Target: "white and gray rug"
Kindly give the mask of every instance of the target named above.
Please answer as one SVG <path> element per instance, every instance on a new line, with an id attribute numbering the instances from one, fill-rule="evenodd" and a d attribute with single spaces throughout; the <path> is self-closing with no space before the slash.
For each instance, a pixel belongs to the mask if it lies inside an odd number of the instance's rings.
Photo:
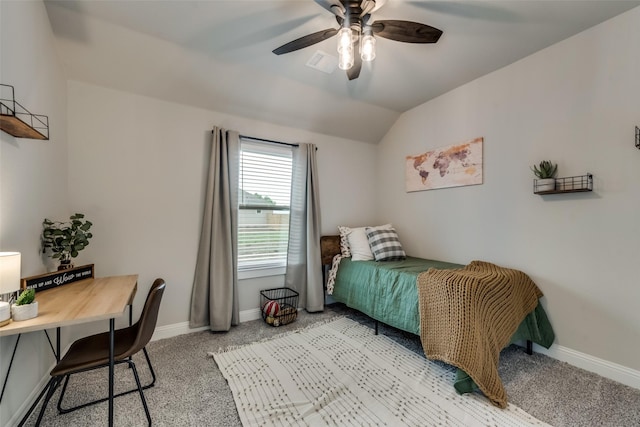
<path id="1" fill-rule="evenodd" d="M 228 384 L 209 353 L 215 349 L 254 343 L 344 315 L 372 329 L 374 325 L 371 319 L 341 304 L 334 304 L 326 307 L 323 313 L 300 312 L 295 322 L 275 328 L 266 324 L 262 319 L 243 323 L 224 333 L 201 331 L 152 342 L 148 348 L 158 379 L 156 386 L 145 391 L 154 426 L 165 427 L 242 427 L 233 396 Z M 538 353 L 529 356 L 519 347 L 509 346 L 501 353 L 499 370 L 510 401 L 537 418 L 556 427 L 601 427 L 640 426 L 640 390 L 628 387 Z M 85 427 L 104 426 L 107 422 L 107 405 L 103 403 L 62 415 L 56 414 L 57 391 L 46 411 L 42 425 L 49 427 Z M 75 405 L 107 395 L 107 369 L 82 373 L 72 377 L 65 398 L 67 405 Z M 139 396 L 133 394 L 115 399 L 115 425 L 119 427 L 143 427 L 147 425 Z M 420 357 L 424 358 L 419 337 L 381 324 L 379 332 Z M 121 391 L 134 387 L 132 374 L 126 366 L 121 365 L 116 368 L 116 390 Z M 151 379 L 143 356 L 138 354 L 134 356 L 143 384 Z M 29 419 L 26 426 L 34 426 L 37 413 Z M 41 356 L 48 357 L 53 367 L 54 360 L 50 352 Z M 454 370 L 446 365 L 439 364 L 445 369 Z"/>
<path id="2" fill-rule="evenodd" d="M 493 406 L 480 394 L 458 395 L 453 388 L 454 374 L 452 370 L 432 362 L 383 335 L 375 335 L 371 329 L 348 318 L 338 319 L 268 340 L 211 354 L 231 388 L 243 426 L 331 426 L 362 425 L 454 426 L 547 426 L 511 403 L 505 410 Z"/>

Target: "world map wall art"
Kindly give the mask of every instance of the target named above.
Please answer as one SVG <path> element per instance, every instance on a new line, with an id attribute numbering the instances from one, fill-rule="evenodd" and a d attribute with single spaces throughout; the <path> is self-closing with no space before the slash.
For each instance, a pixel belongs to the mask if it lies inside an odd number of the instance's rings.
<path id="1" fill-rule="evenodd" d="M 406 192 L 411 192 L 443 188 L 483 184 L 483 138 L 479 137 L 463 143 L 442 147 L 419 154 L 406 156 L 405 179 Z"/>

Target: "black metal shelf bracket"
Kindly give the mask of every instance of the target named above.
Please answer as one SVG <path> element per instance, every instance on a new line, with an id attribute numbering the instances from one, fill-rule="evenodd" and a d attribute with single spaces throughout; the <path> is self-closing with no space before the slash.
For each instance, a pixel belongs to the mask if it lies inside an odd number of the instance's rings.
<path id="1" fill-rule="evenodd" d="M 635 147 L 639 149 L 640 149 L 640 129 L 637 125 L 635 128 Z"/>
<path id="2" fill-rule="evenodd" d="M 44 140 L 49 140 L 49 125 L 48 116 L 31 113 L 23 106 L 15 100 L 15 93 L 13 85 L 0 84 L 0 129 L 17 138 L 26 138 Z"/>
<path id="3" fill-rule="evenodd" d="M 549 189 L 547 186 L 535 179 L 533 190 L 534 194 L 542 195 L 553 194 L 588 192 L 593 191 L 593 175 L 590 173 L 586 173 L 585 175 L 557 178 L 554 181 L 553 188 Z"/>

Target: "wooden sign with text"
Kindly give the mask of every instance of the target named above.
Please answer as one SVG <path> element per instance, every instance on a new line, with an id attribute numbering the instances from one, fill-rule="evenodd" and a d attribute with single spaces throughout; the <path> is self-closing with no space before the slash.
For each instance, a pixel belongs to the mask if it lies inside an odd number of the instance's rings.
<path id="1" fill-rule="evenodd" d="M 66 284 L 94 277 L 94 264 L 82 266 L 44 274 L 21 279 L 21 289 L 34 289 L 36 292 L 52 288 Z"/>

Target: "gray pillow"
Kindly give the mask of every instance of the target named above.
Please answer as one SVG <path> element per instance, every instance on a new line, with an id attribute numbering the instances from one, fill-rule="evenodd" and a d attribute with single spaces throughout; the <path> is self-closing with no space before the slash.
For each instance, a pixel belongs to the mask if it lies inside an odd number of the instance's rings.
<path id="1" fill-rule="evenodd" d="M 370 247 L 376 261 L 385 261 L 402 260 L 406 259 L 406 255 L 400 242 L 396 231 L 392 228 L 383 229 L 376 227 L 367 227 L 366 232 Z"/>

